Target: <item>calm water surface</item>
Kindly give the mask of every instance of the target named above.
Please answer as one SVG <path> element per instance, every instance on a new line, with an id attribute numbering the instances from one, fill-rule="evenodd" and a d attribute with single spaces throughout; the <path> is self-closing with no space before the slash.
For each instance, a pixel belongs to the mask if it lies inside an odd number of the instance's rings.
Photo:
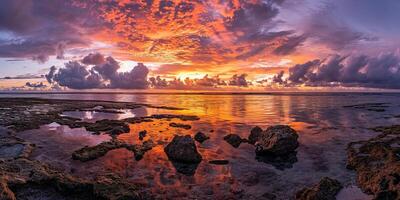
<path id="1" fill-rule="evenodd" d="M 20 133 L 21 137 L 44 146 L 35 151 L 33 157 L 49 163 L 74 174 L 91 178 L 111 171 L 127 178 L 132 182 L 141 184 L 151 189 L 153 193 L 163 198 L 181 198 L 222 199 L 226 198 L 261 199 L 265 193 L 273 193 L 280 199 L 290 199 L 297 190 L 315 183 L 322 177 L 327 176 L 338 179 L 348 188 L 339 193 L 338 199 L 371 199 L 367 196 L 362 194 L 355 185 L 355 173 L 346 169 L 346 147 L 349 142 L 368 139 L 378 134 L 367 129 L 373 126 L 399 124 L 400 94 L 348 94 L 295 94 L 265 95 L 213 95 L 121 94 L 60 94 L 0 95 L 0 97 L 16 96 L 50 98 L 124 101 L 185 108 L 186 110 L 177 111 L 141 108 L 127 111 L 123 114 L 87 113 L 63 113 L 70 116 L 77 116 L 85 120 L 94 121 L 105 118 L 118 119 L 134 116 L 143 116 L 159 113 L 198 115 L 202 120 L 182 123 L 192 124 L 192 129 L 188 130 L 172 128 L 167 125 L 172 121 L 163 120 L 130 125 L 131 131 L 118 137 L 130 143 L 140 143 L 138 132 L 142 130 L 148 130 L 146 138 L 155 141 L 158 145 L 146 154 L 142 160 L 135 161 L 132 153 L 124 149 L 112 150 L 105 156 L 93 161 L 82 163 L 71 159 L 71 152 L 86 145 L 91 146 L 110 139 L 105 135 L 94 136 L 81 129 L 71 129 L 53 124 L 44 126 L 40 129 Z M 235 133 L 246 139 L 251 128 L 257 125 L 264 129 L 271 125 L 288 124 L 298 131 L 300 144 L 296 156 L 297 162 L 278 163 L 256 159 L 253 146 L 244 143 L 238 148 L 233 148 L 222 139 L 226 134 Z M 204 159 L 196 168 L 195 174 L 191 176 L 178 173 L 163 151 L 164 146 L 170 141 L 175 134 L 182 135 L 189 134 L 193 135 L 200 130 L 212 138 L 197 146 Z M 370 111 L 365 109 L 347 108 L 342 106 L 362 103 L 387 103 L 387 108 L 382 112 Z M 227 165 L 220 166 L 208 164 L 208 160 L 225 159 L 231 162 Z"/>

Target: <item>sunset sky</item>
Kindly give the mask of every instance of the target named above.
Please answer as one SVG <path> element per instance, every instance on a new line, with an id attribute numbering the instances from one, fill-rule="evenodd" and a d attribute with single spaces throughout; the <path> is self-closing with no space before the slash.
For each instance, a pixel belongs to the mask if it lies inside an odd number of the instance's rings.
<path id="1" fill-rule="evenodd" d="M 400 1 L 396 0 L 217 0 L 141 0 L 134 1 L 89 0 L 0 0 L 0 90 L 136 89 L 184 89 L 277 90 L 289 88 L 306 88 L 328 90 L 349 88 L 400 89 Z"/>

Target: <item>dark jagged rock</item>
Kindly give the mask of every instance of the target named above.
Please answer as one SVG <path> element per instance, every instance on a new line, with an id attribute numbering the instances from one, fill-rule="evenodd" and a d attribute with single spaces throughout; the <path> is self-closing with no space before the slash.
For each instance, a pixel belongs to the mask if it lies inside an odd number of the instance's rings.
<path id="1" fill-rule="evenodd" d="M 224 138 L 223 139 L 235 148 L 238 148 L 243 141 L 244 143 L 244 140 L 239 136 L 235 134 L 231 134 L 224 136 Z"/>
<path id="2" fill-rule="evenodd" d="M 185 136 L 174 136 L 173 140 L 164 148 L 164 150 L 170 160 L 178 162 L 187 163 L 197 163 L 201 162 L 202 158 L 202 156 L 198 153 L 197 148 L 194 141 L 189 134 Z"/>
<path id="3" fill-rule="evenodd" d="M 336 200 L 336 196 L 342 188 L 343 187 L 339 181 L 324 176 L 318 184 L 314 186 L 309 188 L 305 188 L 297 192 L 295 196 L 296 200 Z"/>
<path id="4" fill-rule="evenodd" d="M 272 126 L 263 131 L 256 145 L 256 154 L 259 155 L 267 154 L 280 155 L 284 155 L 289 153 L 295 151 L 299 144 L 297 140 L 298 139 L 298 135 L 295 130 L 288 126 L 284 125 L 275 125 L 277 126 Z"/>
<path id="5" fill-rule="evenodd" d="M 229 161 L 227 160 L 213 160 L 209 161 L 210 164 L 219 165 L 225 165 L 229 164 Z"/>
<path id="6" fill-rule="evenodd" d="M 399 163 L 400 155 L 400 125 L 395 125 L 393 126 L 372 128 L 376 131 L 383 133 L 376 137 L 366 141 L 354 142 L 350 143 L 347 150 L 348 156 L 348 163 L 347 167 L 356 171 L 357 173 L 357 183 L 364 192 L 368 194 L 374 195 L 374 199 L 396 199 L 400 198 L 400 161 Z"/>
<path id="7" fill-rule="evenodd" d="M 200 143 L 203 143 L 204 141 L 209 139 L 210 137 L 206 135 L 202 132 L 197 132 L 194 137 L 194 139 Z"/>
<path id="8" fill-rule="evenodd" d="M 103 156 L 108 152 L 112 150 L 124 147 L 125 144 L 120 141 L 116 140 L 110 140 L 112 141 L 103 142 L 95 146 L 89 147 L 84 147 L 78 150 L 73 152 L 72 157 L 75 160 L 79 160 L 83 162 L 84 162 L 96 159 Z"/>
<path id="9" fill-rule="evenodd" d="M 130 145 L 125 145 L 125 148 L 133 152 L 135 157 L 135 160 L 141 160 L 146 152 L 152 149 L 155 145 L 153 141 L 151 140 L 146 140 L 148 141 L 144 141 L 140 146 L 140 144 Z"/>
<path id="10" fill-rule="evenodd" d="M 15 199 L 47 199 L 50 197 L 54 197 L 56 199 L 107 199 L 111 200 L 132 199 L 153 199 L 146 192 L 142 191 L 136 186 L 119 177 L 114 177 L 108 176 L 98 177 L 96 181 L 91 181 L 73 177 L 67 174 L 52 169 L 48 166 L 37 161 L 32 161 L 27 159 L 19 158 L 19 159 L 4 161 L 0 161 L 0 199 L 14 200 Z"/>
<path id="11" fill-rule="evenodd" d="M 248 136 L 248 140 L 250 144 L 255 144 L 259 139 L 261 135 L 263 130 L 259 127 L 257 126 L 253 128 L 252 128 L 250 132 L 250 135 Z"/>
<path id="12" fill-rule="evenodd" d="M 124 148 L 133 152 L 136 160 L 141 160 L 145 153 L 146 152 L 150 150 L 155 146 L 153 141 L 151 140 L 146 141 L 141 144 L 142 145 L 138 144 L 131 145 L 115 139 L 113 139 L 113 140 L 105 142 L 103 142 L 95 146 L 89 147 L 84 147 L 78 150 L 73 152 L 72 157 L 75 160 L 79 160 L 83 162 L 84 162 L 96 159 L 105 155 L 110 151 L 115 149 Z"/>
<path id="13" fill-rule="evenodd" d="M 147 135 L 147 131 L 145 130 L 143 130 L 139 132 L 139 140 L 143 140 L 143 138 Z"/>
<path id="14" fill-rule="evenodd" d="M 178 123 L 173 122 L 169 124 L 170 127 L 181 128 L 188 130 L 191 129 L 191 125 Z"/>

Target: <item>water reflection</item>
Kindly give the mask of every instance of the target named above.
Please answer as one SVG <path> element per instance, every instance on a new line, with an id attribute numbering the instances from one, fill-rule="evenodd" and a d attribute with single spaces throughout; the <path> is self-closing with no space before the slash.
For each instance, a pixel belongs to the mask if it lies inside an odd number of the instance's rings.
<path id="1" fill-rule="evenodd" d="M 26 133 L 24 137 L 36 142 L 41 140 L 48 151 L 40 151 L 43 160 L 52 163 L 63 160 L 62 164 L 73 169 L 76 175 L 95 178 L 97 174 L 103 174 L 109 172 L 118 173 L 136 183 L 140 183 L 151 188 L 155 194 L 167 198 L 248 198 L 257 199 L 265 193 L 272 193 L 283 199 L 288 198 L 305 185 L 318 182 L 321 177 L 326 176 L 338 179 L 347 186 L 354 184 L 354 173 L 346 169 L 346 147 L 349 142 L 367 139 L 377 134 L 367 129 L 368 127 L 398 123 L 400 119 L 390 117 L 400 114 L 398 102 L 400 96 L 392 95 L 321 95 L 317 96 L 307 95 L 135 95 L 122 94 L 108 95 L 89 95 L 82 94 L 65 96 L 60 95 L 48 97 L 65 98 L 129 101 L 159 105 L 188 108 L 180 111 L 152 110 L 146 107 L 136 111 L 125 111 L 129 115 L 142 116 L 163 112 L 174 114 L 183 114 L 198 115 L 202 120 L 190 122 L 161 120 L 130 125 L 131 131 L 118 137 L 120 139 L 132 144 L 140 144 L 139 132 L 146 129 L 147 133 L 143 140 L 152 139 L 157 145 L 139 161 L 135 161 L 133 153 L 124 149 L 117 149 L 109 152 L 104 157 L 85 163 L 77 162 L 55 155 L 60 154 L 67 155 L 71 152 L 58 147 L 64 141 L 51 139 L 48 135 Z M 266 157 L 255 157 L 254 146 L 244 143 L 235 149 L 222 138 L 229 134 L 236 134 L 243 138 L 248 138 L 250 129 L 257 125 L 264 129 L 275 124 L 288 124 L 298 131 L 300 146 L 297 150 L 297 154 L 276 160 Z M 196 134 L 200 130 L 211 138 L 201 144 L 197 143 L 198 150 L 204 159 L 196 168 L 183 168 L 169 161 L 163 150 L 164 146 L 176 135 Z M 377 112 L 342 107 L 354 103 L 388 102 L 390 106 L 385 112 Z M 96 120 L 104 118 L 121 119 L 122 114 L 108 115 L 101 113 L 93 113 L 74 116 L 88 120 Z M 170 122 L 190 124 L 193 128 L 189 130 L 169 127 Z M 229 161 L 228 165 L 212 165 L 207 161 L 220 159 Z M 73 149 L 78 146 L 95 144 L 87 144 L 89 140 L 80 138 L 75 141 L 80 144 L 71 144 Z M 48 132 L 51 130 L 42 130 L 37 132 Z M 369 199 L 365 196 L 359 199 Z"/>

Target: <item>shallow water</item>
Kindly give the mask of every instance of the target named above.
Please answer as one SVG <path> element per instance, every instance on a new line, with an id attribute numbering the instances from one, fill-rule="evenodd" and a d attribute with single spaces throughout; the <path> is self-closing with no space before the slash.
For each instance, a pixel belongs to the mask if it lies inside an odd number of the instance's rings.
<path id="1" fill-rule="evenodd" d="M 366 128 L 382 125 L 399 124 L 400 118 L 394 117 L 400 114 L 400 95 L 396 94 L 292 94 L 270 95 L 217 95 L 115 94 L 64 94 L 28 95 L 46 98 L 101 100 L 124 101 L 152 104 L 158 106 L 168 106 L 185 108 L 185 110 L 171 110 L 139 108 L 139 112 L 126 111 L 122 114 L 99 113 L 95 114 L 79 113 L 65 113 L 87 120 L 97 120 L 106 118 L 119 119 L 131 116 L 143 116 L 159 113 L 184 114 L 196 115 L 200 117 L 199 121 L 187 122 L 162 120 L 130 125 L 131 131 L 118 137 L 130 143 L 140 143 L 138 132 L 146 129 L 148 133 L 145 138 L 154 140 L 158 145 L 147 153 L 141 161 L 135 161 L 132 153 L 124 149 L 111 150 L 107 155 L 96 160 L 84 163 L 70 159 L 70 153 L 86 145 L 93 145 L 100 141 L 107 140 L 104 136 L 93 136 L 83 130 L 76 130 L 58 126 L 57 131 L 51 130 L 51 126 L 44 126 L 40 129 L 20 133 L 23 138 L 40 144 L 44 148 L 36 150 L 33 157 L 56 165 L 77 175 L 95 178 L 96 174 L 106 173 L 111 171 L 150 188 L 153 193 L 161 197 L 174 198 L 188 198 L 213 199 L 229 198 L 260 199 L 264 193 L 272 193 L 277 195 L 279 199 L 290 199 L 297 190 L 318 182 L 324 176 L 335 178 L 342 182 L 347 188 L 338 195 L 338 199 L 370 199 L 361 193 L 355 185 L 354 172 L 346 169 L 346 147 L 349 142 L 368 139 L 378 134 Z M 287 164 L 283 167 L 274 163 L 256 161 L 253 145 L 243 144 L 238 148 L 232 147 L 222 139 L 226 134 L 235 133 L 246 139 L 251 128 L 257 125 L 264 129 L 275 124 L 288 124 L 298 131 L 300 146 L 296 154 L 297 162 Z M 167 158 L 163 149 L 175 134 L 183 135 L 188 134 L 194 135 L 198 131 L 202 131 L 212 138 L 197 146 L 204 159 L 195 169 L 194 175 L 190 176 L 178 173 L 174 166 Z M 342 106 L 363 103 L 389 103 L 383 112 L 370 111 L 366 109 L 348 108 Z M 172 122 L 178 122 L 192 125 L 192 129 L 186 130 L 167 126 Z M 223 159 L 229 160 L 229 165 L 210 165 L 208 160 Z M 71 134 L 73 139 L 67 139 Z"/>

